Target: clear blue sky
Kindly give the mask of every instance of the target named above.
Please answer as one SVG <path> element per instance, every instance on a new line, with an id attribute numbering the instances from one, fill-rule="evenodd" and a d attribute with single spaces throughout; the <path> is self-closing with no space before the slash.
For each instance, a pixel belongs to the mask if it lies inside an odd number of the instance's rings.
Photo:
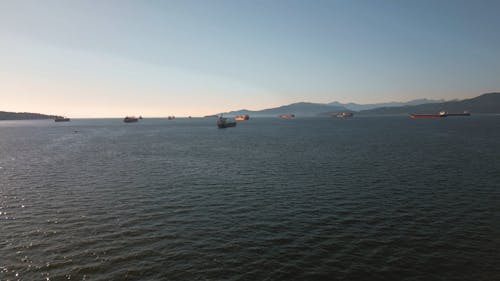
<path id="1" fill-rule="evenodd" d="M 45 112 L 80 117 L 106 117 L 132 114 L 148 116 L 195 116 L 243 108 L 260 109 L 299 101 L 326 102 L 336 101 L 365 103 L 408 100 L 425 97 L 450 99 L 472 97 L 488 91 L 500 91 L 500 1 L 473 0 L 465 1 L 384 1 L 380 0 L 360 1 L 271 1 L 124 1 L 49 1 L 0 0 L 0 110 Z"/>

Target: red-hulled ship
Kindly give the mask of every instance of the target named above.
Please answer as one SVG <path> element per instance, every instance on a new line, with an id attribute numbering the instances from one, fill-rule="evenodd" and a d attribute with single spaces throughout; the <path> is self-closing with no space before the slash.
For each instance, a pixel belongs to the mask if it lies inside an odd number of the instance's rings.
<path id="1" fill-rule="evenodd" d="M 295 115 L 293 114 L 280 114 L 279 117 L 281 118 L 288 119 L 295 118 Z"/>
<path id="2" fill-rule="evenodd" d="M 249 115 L 238 115 L 234 117 L 234 120 L 241 121 L 249 120 Z"/>

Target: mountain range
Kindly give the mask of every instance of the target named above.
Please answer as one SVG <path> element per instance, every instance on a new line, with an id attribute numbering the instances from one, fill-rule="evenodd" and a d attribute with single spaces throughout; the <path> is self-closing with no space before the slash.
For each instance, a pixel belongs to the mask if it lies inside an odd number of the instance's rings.
<path id="1" fill-rule="evenodd" d="M 245 109 L 227 112 L 222 113 L 227 116 L 242 115 L 247 114 L 254 117 L 267 117 L 276 116 L 280 114 L 292 113 L 298 116 L 304 117 L 323 116 L 338 112 L 355 112 L 362 115 L 378 115 L 382 114 L 389 115 L 397 115 L 415 113 L 436 113 L 440 111 L 457 112 L 469 111 L 473 113 L 500 113 L 500 93 L 486 93 L 474 98 L 459 100 L 446 101 L 442 100 L 420 99 L 407 102 L 395 102 L 371 104 L 339 103 L 340 102 L 322 103 L 316 103 L 302 102 L 261 110 L 254 111 Z"/>
<path id="2" fill-rule="evenodd" d="M 358 115 L 401 115 L 413 113 L 437 113 L 440 111 L 446 111 L 452 113 L 459 113 L 464 111 L 468 111 L 472 113 L 495 113 L 500 114 L 500 92 L 487 93 L 473 98 L 449 101 L 424 99 L 415 100 L 407 102 L 397 102 L 370 104 L 341 103 L 337 102 L 325 103 L 320 103 L 300 102 L 262 110 L 248 110 L 244 109 L 222 113 L 227 116 L 243 115 L 247 114 L 253 117 L 274 117 L 280 114 L 285 114 L 289 113 L 294 114 L 298 117 L 328 116 L 333 113 L 344 112 L 354 112 Z M 10 112 L 0 111 L 0 120 L 18 120 L 41 119 L 53 119 L 57 116 L 36 113 L 18 112 Z"/>
<path id="3" fill-rule="evenodd" d="M 342 106 L 335 106 L 326 104 L 316 103 L 302 102 L 261 110 L 255 111 L 245 109 L 223 113 L 225 115 L 231 116 L 238 115 L 246 115 L 262 117 L 272 117 L 276 116 L 280 114 L 292 113 L 298 116 L 306 117 L 310 117 L 322 115 L 329 112 L 336 111 L 349 111 L 348 109 Z"/>
<path id="4" fill-rule="evenodd" d="M 377 115 L 384 114 L 386 115 L 391 114 L 402 115 L 400 114 L 419 113 L 437 113 L 441 111 L 446 111 L 450 113 L 460 113 L 464 111 L 468 111 L 472 113 L 500 113 L 500 93 L 486 93 L 477 97 L 461 100 L 456 100 L 437 103 L 432 103 L 409 106 L 391 107 L 384 107 L 361 111 L 358 113 L 367 115 L 370 114 Z"/>
<path id="5" fill-rule="evenodd" d="M 425 104 L 432 103 L 441 103 L 446 101 L 442 99 L 438 100 L 429 99 L 423 98 L 425 99 L 418 99 L 406 102 L 394 102 L 382 103 L 366 104 L 348 103 L 332 102 L 327 104 L 329 105 L 343 107 L 353 111 L 358 111 L 367 110 L 384 107 L 390 107 L 409 106 Z"/>

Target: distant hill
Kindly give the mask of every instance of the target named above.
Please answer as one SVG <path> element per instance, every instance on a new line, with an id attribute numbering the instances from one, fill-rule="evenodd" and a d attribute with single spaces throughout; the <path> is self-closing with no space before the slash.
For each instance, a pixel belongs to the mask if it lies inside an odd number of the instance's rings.
<path id="1" fill-rule="evenodd" d="M 10 112 L 0 111 L 0 120 L 24 120 L 45 119 L 53 119 L 56 117 L 53 115 L 46 115 L 37 113 L 17 112 Z"/>
<path id="2" fill-rule="evenodd" d="M 257 111 L 245 110 L 246 109 L 222 113 L 227 116 L 243 115 L 247 114 L 253 117 L 273 117 L 281 114 L 285 114 L 289 113 L 294 114 L 298 117 L 310 117 L 322 115 L 326 114 L 330 112 L 335 112 L 350 111 L 344 107 L 327 105 L 327 104 L 314 103 L 302 102 L 298 102 L 300 103 L 295 103 L 278 107 L 261 110 Z"/>
<path id="3" fill-rule="evenodd" d="M 268 109 L 254 111 L 245 109 L 227 112 L 222 113 L 228 116 L 243 115 L 247 114 L 256 117 L 269 117 L 287 113 L 292 113 L 298 116 L 306 117 L 319 116 L 325 116 L 331 113 L 342 112 L 354 112 L 383 107 L 393 107 L 415 105 L 444 102 L 444 100 L 433 100 L 424 98 L 410 101 L 408 102 L 395 102 L 371 104 L 342 103 L 338 102 L 333 102 L 324 104 L 318 103 L 301 102 Z"/>
<path id="4" fill-rule="evenodd" d="M 468 99 L 434 103 L 423 104 L 411 106 L 410 105 L 398 107 L 384 107 L 360 111 L 359 114 L 399 114 L 422 113 L 436 113 L 443 110 L 452 113 L 456 113 L 466 111 L 473 113 L 500 113 L 500 93 L 487 93 L 477 97 Z"/>
<path id="5" fill-rule="evenodd" d="M 446 101 L 444 100 L 435 100 L 427 99 L 423 98 L 425 99 L 418 99 L 407 102 L 392 102 L 384 103 L 366 104 L 346 103 L 334 102 L 328 103 L 328 105 L 344 107 L 350 110 L 355 111 L 369 110 L 371 109 L 385 107 L 391 107 L 410 106 L 423 104 L 436 103 L 441 103 Z"/>

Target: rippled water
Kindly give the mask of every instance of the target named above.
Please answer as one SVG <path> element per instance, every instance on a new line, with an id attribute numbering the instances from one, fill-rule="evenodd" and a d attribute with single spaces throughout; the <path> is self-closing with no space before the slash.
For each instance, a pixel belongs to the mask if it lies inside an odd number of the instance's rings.
<path id="1" fill-rule="evenodd" d="M 448 118 L 428 120 L 414 120 L 404 117 L 385 117 L 341 119 L 254 119 L 238 123 L 237 128 L 217 129 L 213 119 L 145 119 L 135 124 L 124 124 L 119 119 L 77 120 L 67 123 L 44 121 L 0 121 L 0 280 L 340 280 L 500 280 L 500 116 L 473 116 L 469 118 Z"/>

